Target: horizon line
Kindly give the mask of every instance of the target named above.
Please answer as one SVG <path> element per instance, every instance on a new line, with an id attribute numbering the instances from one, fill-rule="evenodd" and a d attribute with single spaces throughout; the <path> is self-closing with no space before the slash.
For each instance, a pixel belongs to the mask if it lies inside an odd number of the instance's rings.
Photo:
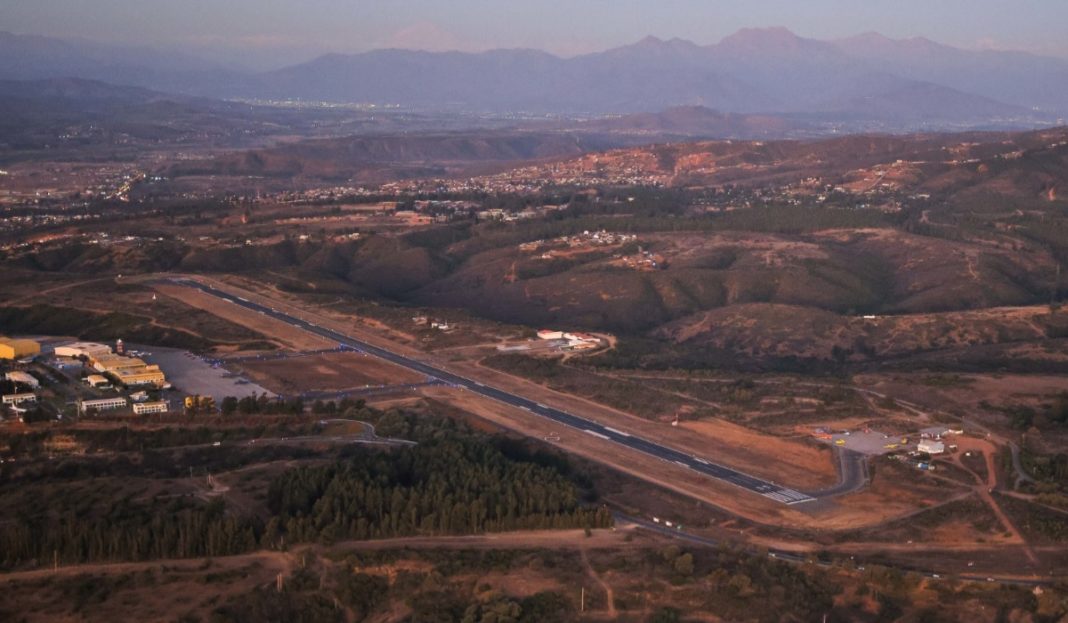
<path id="1" fill-rule="evenodd" d="M 893 43 L 923 42 L 954 50 L 975 53 L 1013 53 L 1068 62 L 1068 52 L 1062 55 L 1008 47 L 965 47 L 941 42 L 924 35 L 896 38 L 885 35 L 876 30 L 869 30 L 846 36 L 825 39 L 803 36 L 788 27 L 779 25 L 753 27 L 743 27 L 711 43 L 698 43 L 694 40 L 676 36 L 667 37 L 649 34 L 631 42 L 579 53 L 561 53 L 549 49 L 529 46 L 494 46 L 482 48 L 452 48 L 432 49 L 403 46 L 381 46 L 358 50 L 343 51 L 335 49 L 308 51 L 312 55 L 304 61 L 290 61 L 276 68 L 298 65 L 328 56 L 355 56 L 377 52 L 392 51 L 415 52 L 430 54 L 453 54 L 476 55 L 497 52 L 535 52 L 566 60 L 607 53 L 612 51 L 641 45 L 646 42 L 661 44 L 679 43 L 705 49 L 715 47 L 743 33 L 753 32 L 757 33 L 779 31 L 798 40 L 835 45 L 840 42 L 866 37 L 877 37 Z M 70 36 L 0 30 L 0 34 L 6 34 L 18 37 L 31 37 L 51 39 L 63 42 L 75 42 L 119 48 L 144 48 L 165 52 L 178 52 L 211 62 L 208 58 L 196 54 L 196 47 L 213 47 L 179 42 L 172 42 L 160 44 L 129 42 L 115 42 L 80 36 Z M 214 49 L 254 52 L 256 48 L 252 46 L 222 46 Z M 277 51 L 285 48 L 273 48 Z"/>

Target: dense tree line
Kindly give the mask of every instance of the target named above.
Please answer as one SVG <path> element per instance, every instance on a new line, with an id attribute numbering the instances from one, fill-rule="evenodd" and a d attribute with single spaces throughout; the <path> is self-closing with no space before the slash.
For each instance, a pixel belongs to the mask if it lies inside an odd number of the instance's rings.
<path id="1" fill-rule="evenodd" d="M 192 498 L 115 499 L 114 495 L 87 505 L 74 503 L 64 508 L 33 504 L 13 512 L 0 532 L 0 567 L 50 565 L 55 557 L 63 563 L 230 555 L 299 541 L 378 538 L 419 534 L 461 534 L 518 529 L 547 528 L 607 527 L 613 522 L 608 510 L 582 506 L 578 487 L 588 485 L 563 457 L 533 450 L 519 442 L 477 433 L 451 419 L 359 408 L 349 400 L 345 413 L 374 423 L 380 435 L 418 440 L 418 445 L 390 451 L 371 450 L 363 446 L 345 448 L 332 465 L 296 468 L 277 477 L 269 486 L 267 500 L 271 516 L 266 523 L 228 513 L 221 499 L 205 504 Z M 211 448 L 187 450 L 179 463 L 173 455 L 145 452 L 137 465 L 114 462 L 71 462 L 68 468 L 58 468 L 51 478 L 58 482 L 85 481 L 85 496 L 92 496 L 94 478 L 135 469 L 140 476 L 175 477 L 192 465 L 214 472 L 237 468 L 254 458 L 249 452 L 220 455 Z M 137 444 L 128 431 L 120 431 L 119 438 L 110 440 L 120 447 Z M 169 430 L 141 438 L 151 444 L 173 437 Z M 258 458 L 277 449 L 256 450 Z M 197 440 L 207 433 L 194 430 Z"/>
<path id="2" fill-rule="evenodd" d="M 275 480 L 268 491 L 268 504 L 275 517 L 267 528 L 266 542 L 286 534 L 293 540 L 382 538 L 419 534 L 457 534 L 518 529 L 549 528 L 605 527 L 611 524 L 611 515 L 604 509 L 590 509 L 580 506 L 575 486 L 555 470 L 534 463 L 511 460 L 494 446 L 471 438 L 451 437 L 390 453 L 364 453 L 338 465 L 293 469 Z"/>
<path id="3" fill-rule="evenodd" d="M 0 530 L 0 561 L 6 568 L 35 561 L 46 564 L 55 561 L 62 563 L 109 560 L 144 560 L 166 558 L 219 556 L 246 552 L 256 547 L 260 528 L 256 523 L 227 515 L 221 500 L 202 507 L 180 499 L 169 504 L 154 506 L 124 500 L 117 503 L 104 515 L 97 517 L 80 517 L 71 513 L 61 517 L 51 518 L 19 516 Z"/>
<path id="4" fill-rule="evenodd" d="M 297 415 L 304 412 L 304 401 L 299 397 L 290 398 L 278 397 L 271 398 L 265 394 L 252 395 L 241 398 L 230 396 L 224 397 L 220 405 L 220 409 L 223 415 L 232 415 L 236 413 L 241 415 L 264 414 L 270 415 L 287 414 Z"/>
<path id="5" fill-rule="evenodd" d="M 1033 407 L 1026 405 L 993 406 L 986 403 L 987 408 L 999 411 L 1007 416 L 1011 427 L 1017 430 L 1026 430 L 1034 426 L 1044 428 L 1047 424 L 1059 426 L 1068 425 L 1068 392 L 1061 392 L 1054 399 L 1053 403 L 1043 407 L 1041 411 Z"/>
<path id="6" fill-rule="evenodd" d="M 1030 475 L 1039 481 L 1059 485 L 1063 485 L 1068 482 L 1068 454 L 1064 453 L 1045 455 L 1038 455 L 1025 451 L 1021 455 L 1025 468 Z"/>

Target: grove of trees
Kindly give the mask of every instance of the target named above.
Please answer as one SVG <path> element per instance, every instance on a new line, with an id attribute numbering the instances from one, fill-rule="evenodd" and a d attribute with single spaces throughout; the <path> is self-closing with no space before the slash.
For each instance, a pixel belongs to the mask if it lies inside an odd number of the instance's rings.
<path id="1" fill-rule="evenodd" d="M 323 467 L 302 467 L 285 473 L 273 482 L 268 493 L 268 505 L 275 517 L 267 527 L 267 541 L 285 534 L 299 541 L 382 538 L 421 534 L 459 534 L 520 529 L 599 527 L 611 526 L 611 514 L 604 508 L 587 508 L 580 505 L 574 484 L 553 468 L 507 458 L 499 449 L 476 438 L 451 437 L 388 453 L 362 453 L 345 462 Z"/>

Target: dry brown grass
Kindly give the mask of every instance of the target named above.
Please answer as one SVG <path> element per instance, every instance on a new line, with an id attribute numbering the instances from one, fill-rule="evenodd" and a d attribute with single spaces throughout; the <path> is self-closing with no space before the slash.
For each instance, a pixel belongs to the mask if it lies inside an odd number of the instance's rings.
<path id="1" fill-rule="evenodd" d="M 382 385 L 416 383 L 425 379 L 414 372 L 364 354 L 349 352 L 333 352 L 283 359 L 247 360 L 239 364 L 240 369 L 257 383 L 276 392 L 284 394 L 315 390 L 347 390 L 369 385 Z"/>

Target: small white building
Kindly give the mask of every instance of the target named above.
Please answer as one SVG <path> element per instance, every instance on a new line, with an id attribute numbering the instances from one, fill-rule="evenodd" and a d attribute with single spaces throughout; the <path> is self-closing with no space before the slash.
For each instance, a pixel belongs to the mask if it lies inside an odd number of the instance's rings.
<path id="1" fill-rule="evenodd" d="M 38 397 L 33 393 L 17 393 L 13 394 L 2 395 L 2 404 L 14 406 L 26 403 L 36 403 Z"/>
<path id="2" fill-rule="evenodd" d="M 85 400 L 79 401 L 79 413 L 84 414 L 91 410 L 100 411 L 111 410 L 125 407 L 128 403 L 125 397 L 108 398 L 91 400 Z"/>
<path id="3" fill-rule="evenodd" d="M 6 380 L 25 385 L 33 389 L 39 388 L 40 384 L 38 380 L 35 377 L 28 373 L 23 371 L 13 371 L 5 374 L 5 378 Z"/>
<path id="4" fill-rule="evenodd" d="M 542 329 L 537 332 L 538 339 L 549 340 L 556 340 L 563 339 L 565 335 L 563 331 L 552 330 L 546 329 Z"/>
<path id="5" fill-rule="evenodd" d="M 87 376 L 85 380 L 86 384 L 94 388 L 111 388 L 111 381 L 103 375 L 95 374 Z"/>
<path id="6" fill-rule="evenodd" d="M 944 443 L 940 441 L 928 439 L 924 439 L 919 442 L 916 449 L 920 452 L 924 452 L 931 455 L 944 453 L 945 449 Z"/>
<path id="7" fill-rule="evenodd" d="M 132 407 L 134 414 L 140 415 L 149 414 L 164 413 L 169 410 L 169 404 L 165 401 L 156 401 L 152 402 L 135 403 Z"/>

